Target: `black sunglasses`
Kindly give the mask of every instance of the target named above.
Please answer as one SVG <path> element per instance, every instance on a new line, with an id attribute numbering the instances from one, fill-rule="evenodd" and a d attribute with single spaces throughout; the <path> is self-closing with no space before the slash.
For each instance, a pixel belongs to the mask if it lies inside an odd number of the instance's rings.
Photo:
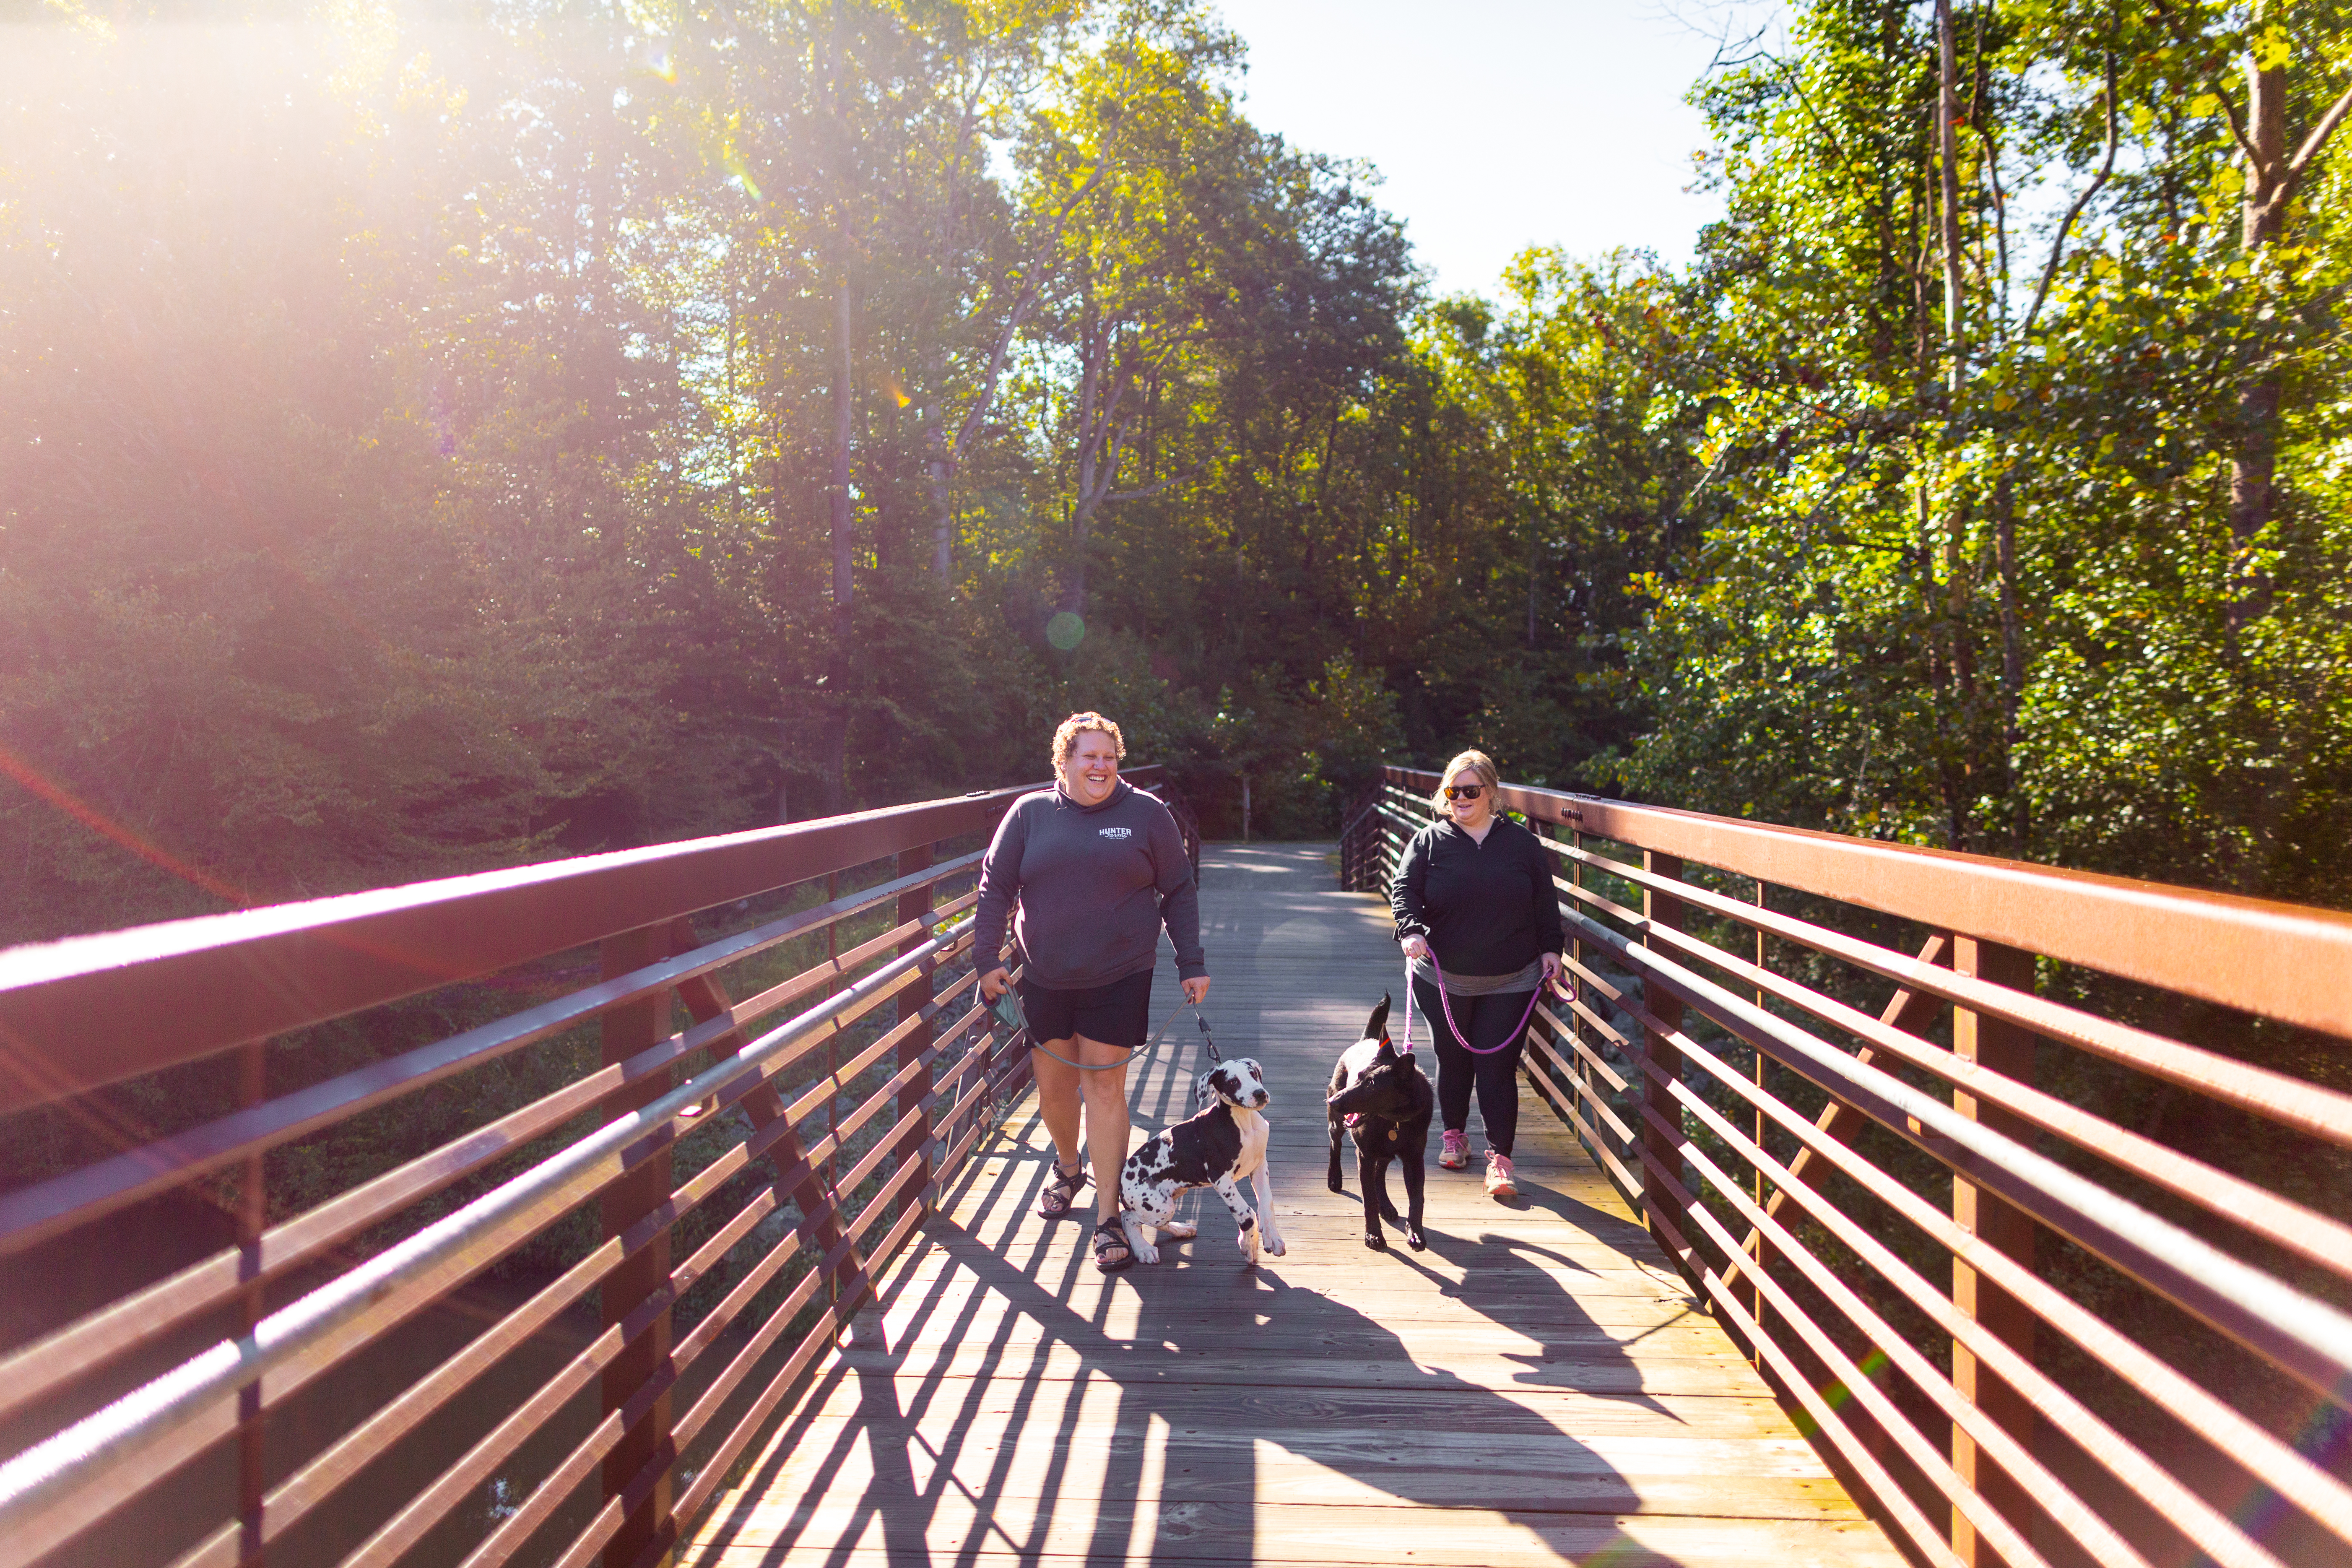
<path id="1" fill-rule="evenodd" d="M 1475 800 L 1479 797 L 1485 786 L 1478 784 L 1457 786 L 1449 784 L 1444 787 L 1442 792 L 1444 798 L 1449 801 L 1457 799 Z"/>

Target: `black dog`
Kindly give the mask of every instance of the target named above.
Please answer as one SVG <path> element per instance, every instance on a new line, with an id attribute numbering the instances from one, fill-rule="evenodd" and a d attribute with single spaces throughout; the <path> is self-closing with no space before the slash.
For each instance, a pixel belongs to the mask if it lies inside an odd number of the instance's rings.
<path id="1" fill-rule="evenodd" d="M 1340 1151 L 1343 1127 L 1353 1135 L 1364 1205 L 1367 1247 L 1385 1249 L 1382 1218 L 1399 1218 L 1386 1194 L 1385 1173 L 1391 1160 L 1399 1165 L 1408 1200 L 1406 1242 L 1415 1251 L 1426 1247 L 1423 1233 L 1425 1143 L 1435 1107 L 1432 1085 L 1410 1055 L 1399 1057 L 1384 1030 L 1391 1001 L 1386 994 L 1368 1020 L 1364 1038 L 1342 1054 L 1332 1076 L 1327 1105 L 1329 1128 L 1328 1187 L 1341 1192 Z"/>

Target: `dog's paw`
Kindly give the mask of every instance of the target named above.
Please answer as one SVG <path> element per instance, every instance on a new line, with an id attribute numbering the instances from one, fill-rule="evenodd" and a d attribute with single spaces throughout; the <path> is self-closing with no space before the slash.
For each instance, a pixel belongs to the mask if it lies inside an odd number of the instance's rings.
<path id="1" fill-rule="evenodd" d="M 1371 1250 L 1386 1250 L 1387 1243 L 1384 1235 L 1379 1232 L 1368 1232 L 1365 1237 L 1365 1246 Z"/>
<path id="2" fill-rule="evenodd" d="M 1157 1264 L 1160 1260 L 1160 1248 L 1156 1246 L 1148 1244 L 1139 1245 L 1130 1243 L 1130 1248 L 1136 1260 L 1144 1264 Z"/>
<path id="3" fill-rule="evenodd" d="M 1337 1177 L 1327 1178 L 1327 1184 L 1328 1190 L 1334 1193 L 1345 1193 L 1345 1185 L 1343 1180 Z"/>
<path id="4" fill-rule="evenodd" d="M 1286 1256 L 1286 1244 L 1279 1238 L 1269 1236 L 1265 1240 L 1264 1250 L 1268 1255 L 1278 1258 Z"/>
<path id="5" fill-rule="evenodd" d="M 1410 1230 L 1407 1234 L 1407 1245 L 1412 1250 L 1418 1251 L 1425 1250 L 1427 1246 L 1424 1237 L 1417 1230 Z"/>

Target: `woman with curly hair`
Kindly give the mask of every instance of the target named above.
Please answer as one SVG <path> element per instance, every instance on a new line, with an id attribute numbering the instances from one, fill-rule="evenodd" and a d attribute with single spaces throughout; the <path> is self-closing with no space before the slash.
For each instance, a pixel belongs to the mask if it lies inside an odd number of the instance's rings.
<path id="1" fill-rule="evenodd" d="M 1130 1136 L 1125 1063 L 1148 1037 L 1159 933 L 1164 925 L 1173 944 L 1183 994 L 1197 1006 L 1211 986 L 1200 941 L 1197 886 L 1181 832 L 1164 804 L 1117 777 L 1126 745 L 1116 723 L 1090 710 L 1069 716 L 1053 737 L 1055 785 L 1021 796 L 1007 812 L 982 862 L 973 947 L 982 998 L 994 1003 L 1010 983 L 1008 969 L 998 961 L 1010 915 L 1024 971 L 1018 995 L 1029 1026 L 1040 1109 L 1057 1155 L 1038 1211 L 1048 1218 L 1070 1212 L 1087 1174 L 1078 1158 L 1081 1113 L 1097 1197 L 1093 1258 L 1104 1273 L 1124 1268 L 1134 1260 L 1118 1220 L 1118 1177 Z"/>

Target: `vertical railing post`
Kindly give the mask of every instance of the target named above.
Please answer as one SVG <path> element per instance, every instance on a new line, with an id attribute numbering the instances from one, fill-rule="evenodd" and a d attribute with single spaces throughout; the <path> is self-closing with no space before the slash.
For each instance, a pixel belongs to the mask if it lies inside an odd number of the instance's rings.
<path id="1" fill-rule="evenodd" d="M 1673 1130 L 1682 1127 L 1682 1109 L 1667 1086 L 1681 1079 L 1680 1051 L 1656 1029 L 1643 1026 L 1644 1054 L 1657 1073 L 1643 1072 L 1644 1100 L 1649 1110 Z M 1641 1133 L 1644 1152 L 1666 1172 L 1680 1173 L 1682 1163 L 1678 1137 L 1644 1119 Z M 1644 1007 L 1660 1025 L 1679 1031 L 1683 1020 L 1682 1001 L 1645 976 L 1642 990 Z M 1645 886 L 1642 894 L 1644 921 L 1653 926 L 1681 929 L 1685 908 L 1677 898 Z M 1645 1170 L 1643 1202 L 1645 1221 L 1655 1232 L 1657 1211 L 1663 1209 L 1675 1231 L 1688 1237 L 1688 1222 L 1661 1186 L 1654 1188 Z M 1683 871 L 1681 858 L 1643 849 L 1643 868 L 1658 877 L 1679 880 Z M 1645 931 L 1642 939 L 1643 947 L 1660 947 Z"/>
<path id="2" fill-rule="evenodd" d="M 630 1568 L 648 1544 L 667 1533 L 672 1498 L 670 1395 L 665 1389 L 622 1435 L 602 1467 L 603 1495 L 608 1501 L 620 1497 L 643 1469 L 659 1459 L 658 1476 L 649 1493 L 628 1510 L 603 1555 L 606 1568 Z M 639 1158 L 599 1198 L 601 1235 L 606 1241 L 619 1236 L 668 1199 L 671 1188 L 671 1155 L 667 1146 Z M 671 1267 L 669 1233 L 666 1228 L 607 1275 L 600 1289 L 600 1320 L 606 1330 L 621 1323 L 655 1294 L 667 1289 Z M 670 1352 L 671 1314 L 666 1308 L 604 1368 L 601 1382 L 602 1414 L 622 1412 L 638 1390 L 663 1371 Z M 612 1068 L 659 1043 L 669 1019 L 670 993 L 666 992 L 608 1009 L 600 1021 L 602 1064 Z M 610 980 L 669 955 L 667 927 L 655 925 L 604 938 L 600 952 L 601 976 Z M 604 1106 L 603 1120 L 610 1121 L 655 1100 L 671 1087 L 671 1071 L 664 1067 L 614 1094 Z"/>
<path id="3" fill-rule="evenodd" d="M 1580 889 L 1585 886 L 1585 865 L 1580 856 L 1585 848 L 1585 837 L 1580 826 L 1571 826 L 1569 834 L 1570 844 L 1579 854 L 1570 859 L 1570 875 L 1571 885 Z M 1566 1011 L 1565 1019 L 1574 1038 L 1598 1051 L 1601 1047 L 1594 1037 L 1589 1036 L 1582 1015 L 1571 1005 Z M 1581 1052 L 1575 1057 L 1575 1070 L 1591 1101 L 1601 1096 L 1591 1070 Z M 1580 935 L 1581 927 L 1571 923 L 1569 953 L 1573 964 L 1580 968 L 1585 963 L 1584 946 Z M 1596 1115 L 1591 1122 L 1597 1138 L 1606 1135 L 1607 1122 Z M 1587 994 L 1581 976 L 1571 973 L 1570 980 L 1580 996 Z M 1585 907 L 1582 898 L 1572 899 L 1574 909 L 1580 914 Z"/>
<path id="4" fill-rule="evenodd" d="M 237 1474 L 240 1565 L 255 1568 L 264 1561 L 265 1504 L 267 1486 L 265 1416 L 261 1384 L 256 1380 L 238 1390 Z M 243 1161 L 240 1175 L 236 1225 L 241 1287 L 236 1315 L 239 1333 L 249 1332 L 261 1320 L 267 1309 L 259 1242 L 268 1223 L 265 1154 L 257 1149 Z M 267 1100 L 267 1043 L 257 1041 L 240 1048 L 238 1106 L 247 1110 Z"/>
<path id="5" fill-rule="evenodd" d="M 919 967 L 919 979 L 908 981 L 897 1000 L 898 1020 L 909 1030 L 898 1047 L 898 1061 L 902 1069 L 926 1056 L 935 1034 L 931 1021 L 914 1022 L 933 1001 L 936 988 L 937 960 L 928 958 Z M 930 1146 L 938 1121 L 935 1107 L 919 1129 L 911 1130 L 902 1140 L 896 1155 L 898 1163 L 919 1157 L 926 1163 L 926 1173 L 901 1203 L 919 1203 L 929 1212 L 933 1203 L 931 1184 L 936 1175 Z M 922 921 L 924 926 L 900 944 L 901 954 L 918 949 L 928 941 L 935 885 L 929 883 L 899 894 L 897 910 L 898 922 Z M 921 1109 L 931 1091 L 936 1072 L 927 1064 L 902 1087 L 898 1099 L 898 1115 L 901 1120 Z M 902 878 L 920 872 L 933 864 L 933 847 L 928 842 L 901 851 L 897 859 L 896 874 Z"/>
<path id="6" fill-rule="evenodd" d="M 1765 1313 L 1769 1310 L 1759 1279 L 1750 1279 L 1745 1302 L 1759 1331 L 1759 1339 L 1769 1334 Z M 1752 1079 L 1760 1095 L 1769 1098 L 1768 1055 L 1760 1048 L 1752 1047 Z M 1760 1277 L 1773 1267 L 1769 1241 L 1759 1229 L 1752 1234 L 1756 1274 Z M 1768 1118 L 1760 1100 L 1753 1110 L 1751 1131 L 1755 1147 L 1767 1150 Z M 1763 1170 L 1759 1164 L 1752 1170 L 1752 1196 L 1760 1207 L 1770 1200 Z M 1768 967 L 1767 936 L 1760 924 L 1754 931 L 1754 964 L 1760 971 Z M 1759 879 L 1754 885 L 1754 901 L 1759 911 L 1768 908 L 1767 885 Z M 1751 1359 L 1761 1371 L 1767 1364 L 1760 1342 L 1751 1347 Z M 1766 1006 L 1766 993 L 1760 983 L 1753 989 L 1753 1002 L 1759 1011 Z"/>
<path id="7" fill-rule="evenodd" d="M 1953 1046 L 1957 1054 L 2022 1084 L 2034 1081 L 2035 1041 L 2030 1032 L 1956 1005 L 1953 1015 Z M 2035 1248 L 2035 1223 L 2018 1208 L 1955 1174 L 1952 1184 L 1952 1215 L 1963 1229 L 2031 1268 Z M 2030 1361 L 2034 1353 L 2035 1324 L 2032 1313 L 2011 1295 L 1981 1279 L 1976 1270 L 1955 1258 L 1952 1264 L 1952 1302 Z M 1974 1353 L 1957 1342 L 1951 1350 L 1954 1388 L 2032 1449 L 2036 1415 L 2031 1401 L 1981 1364 Z M 2023 1487 L 1980 1453 L 1973 1439 L 1956 1427 L 1952 1436 L 1952 1458 L 1958 1479 L 1986 1498 L 2006 1518 L 2030 1532 L 2032 1510 Z M 2020 991 L 2032 990 L 2035 961 L 2030 952 L 1959 935 L 1953 942 L 1953 970 Z M 2018 1117 L 1955 1089 L 1955 1110 L 2031 1146 L 2034 1131 Z M 1956 1554 L 1973 1568 L 1986 1568 L 2001 1562 L 1956 1508 L 1951 1515 L 1951 1539 Z"/>

